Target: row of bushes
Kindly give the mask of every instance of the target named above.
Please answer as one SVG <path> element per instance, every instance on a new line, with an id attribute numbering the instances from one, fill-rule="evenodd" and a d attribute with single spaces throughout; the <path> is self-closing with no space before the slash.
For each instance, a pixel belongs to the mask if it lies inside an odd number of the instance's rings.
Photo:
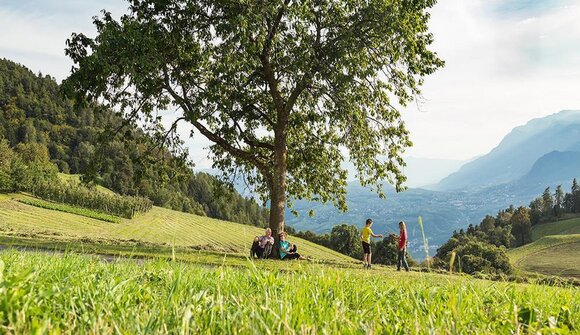
<path id="1" fill-rule="evenodd" d="M 66 183 L 58 182 L 44 183 L 35 187 L 31 190 L 27 190 L 37 197 L 54 202 L 64 203 L 78 207 L 87 208 L 113 215 L 124 217 L 130 219 L 134 217 L 137 213 L 144 213 L 151 209 L 153 204 L 151 200 L 142 197 L 124 196 L 113 194 L 110 195 L 90 189 L 78 183 L 70 182 Z"/>
<path id="2" fill-rule="evenodd" d="M 115 223 L 119 223 L 121 221 L 118 217 L 107 214 L 94 211 L 89 209 L 70 206 L 69 205 L 49 202 L 37 199 L 19 199 L 18 201 L 25 204 L 41 208 L 53 210 L 88 217 L 107 222 Z"/>
<path id="3" fill-rule="evenodd" d="M 77 182 L 63 182 L 58 177 L 58 170 L 54 164 L 50 162 L 48 152 L 45 146 L 37 143 L 18 144 L 13 150 L 6 141 L 0 140 L 0 191 L 17 192 L 21 191 L 30 193 L 40 198 L 51 201 L 89 209 L 112 215 L 128 218 L 132 218 L 138 213 L 143 213 L 151 209 L 153 204 L 151 200 L 142 197 L 124 196 L 113 194 L 106 194 L 87 187 Z"/>

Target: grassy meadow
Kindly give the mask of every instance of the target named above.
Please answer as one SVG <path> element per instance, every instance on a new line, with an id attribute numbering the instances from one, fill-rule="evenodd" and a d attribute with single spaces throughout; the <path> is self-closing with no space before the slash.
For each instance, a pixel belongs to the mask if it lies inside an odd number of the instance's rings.
<path id="1" fill-rule="evenodd" d="M 166 248 L 171 247 L 185 248 L 245 256 L 249 254 L 249 249 L 254 236 L 263 234 L 263 229 L 175 211 L 157 207 L 132 219 L 119 218 L 119 223 L 112 223 L 80 215 L 28 205 L 19 201 L 33 198 L 20 194 L 0 195 L 0 236 L 33 237 L 64 243 L 93 242 L 101 244 L 116 244 L 140 242 Z M 320 260 L 339 262 L 354 262 L 352 258 L 313 243 L 296 238 L 290 238 L 292 242 L 298 245 L 300 252 L 307 256 Z"/>
<path id="2" fill-rule="evenodd" d="M 548 223 L 539 224 L 532 227 L 532 240 L 535 241 L 545 236 L 554 235 L 580 234 L 580 218 L 578 217 L 576 218 Z"/>
<path id="3" fill-rule="evenodd" d="M 246 262 L 241 266 L 202 266 L 162 260 L 104 262 L 94 257 L 69 254 L 57 255 L 12 251 L 0 251 L 1 268 L 0 291 L 0 332 L 8 334 L 38 333 L 43 334 L 71 333 L 128 334 L 185 334 L 210 333 L 233 334 L 430 334 L 503 334 L 548 333 L 573 334 L 580 323 L 580 302 L 578 289 L 482 281 L 466 277 L 384 270 L 342 269 L 326 265 L 303 262 Z M 275 264 L 275 268 L 264 268 L 264 264 Z"/>
<path id="4" fill-rule="evenodd" d="M 529 244 L 508 251 L 508 255 L 513 263 L 518 269 L 526 271 L 537 272 L 550 275 L 559 275 L 580 278 L 580 234 L 574 234 L 570 235 L 555 235 L 543 237 Z"/>
<path id="5" fill-rule="evenodd" d="M 539 224 L 532 227 L 532 243 L 508 251 L 508 256 L 517 269 L 525 271 L 542 273 L 543 274 L 564 276 L 580 278 L 580 218 L 571 218 L 571 219 Z"/>
<path id="6" fill-rule="evenodd" d="M 61 181 L 68 182 L 77 183 L 81 182 L 81 175 L 77 174 L 72 174 L 58 173 L 58 177 Z M 109 195 L 115 195 L 116 193 L 109 189 L 100 185 L 95 185 L 96 191 Z"/>
<path id="7" fill-rule="evenodd" d="M 107 222 L 76 213 L 24 204 L 33 199 L 23 194 L 0 195 L 0 246 L 17 246 L 45 250 L 41 252 L 8 248 L 0 252 L 0 334 L 196 334 L 201 333 L 248 334 L 575 334 L 580 326 L 580 292 L 576 286 L 557 287 L 479 280 L 468 276 L 413 272 L 397 272 L 391 267 L 378 266 L 371 270 L 363 270 L 356 260 L 309 242 L 291 237 L 303 254 L 312 257 L 311 261 L 252 261 L 247 258 L 250 242 L 262 229 L 169 210 L 157 207 L 132 219 L 119 219 L 118 223 Z M 519 265 L 528 256 L 545 250 L 544 240 L 569 239 L 575 235 L 545 236 L 512 256 Z"/>

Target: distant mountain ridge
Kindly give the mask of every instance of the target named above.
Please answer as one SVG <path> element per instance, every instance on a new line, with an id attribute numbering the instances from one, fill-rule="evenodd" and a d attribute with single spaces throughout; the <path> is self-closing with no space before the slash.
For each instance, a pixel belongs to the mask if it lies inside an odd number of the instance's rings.
<path id="1" fill-rule="evenodd" d="M 480 189 L 491 186 L 512 182 L 526 175 L 539 158 L 552 151 L 580 151 L 580 110 L 566 110 L 543 118 L 533 119 L 523 126 L 516 127 L 502 140 L 500 144 L 489 153 L 463 166 L 456 172 L 443 179 L 434 189 L 441 190 Z"/>
<path id="2" fill-rule="evenodd" d="M 576 151 L 566 151 L 562 152 L 558 151 L 553 151 L 543 156 L 536 161 L 530 171 L 522 179 L 527 182 L 546 183 L 551 183 L 559 181 L 569 183 L 569 181 L 580 176 L 580 152 Z"/>

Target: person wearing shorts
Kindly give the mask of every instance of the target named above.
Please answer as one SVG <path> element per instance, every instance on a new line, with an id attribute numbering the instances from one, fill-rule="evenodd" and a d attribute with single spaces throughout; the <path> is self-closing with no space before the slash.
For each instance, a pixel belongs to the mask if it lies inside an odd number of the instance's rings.
<path id="1" fill-rule="evenodd" d="M 377 235 L 373 233 L 371 227 L 374 221 L 370 218 L 366 220 L 365 227 L 362 228 L 361 235 L 361 241 L 363 249 L 363 267 L 369 269 L 371 268 L 371 255 L 370 238 L 372 237 L 377 238 L 381 238 L 383 237 L 382 233 Z"/>

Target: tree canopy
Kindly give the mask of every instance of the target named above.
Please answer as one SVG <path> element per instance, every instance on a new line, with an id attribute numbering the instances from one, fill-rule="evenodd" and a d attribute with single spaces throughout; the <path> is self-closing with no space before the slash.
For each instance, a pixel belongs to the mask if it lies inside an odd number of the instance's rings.
<path id="1" fill-rule="evenodd" d="M 86 98 L 99 100 L 129 116 L 158 123 L 157 111 L 171 109 L 179 111 L 178 121 L 185 121 L 215 144 L 209 149 L 215 166 L 229 173 L 242 172 L 257 192 L 270 201 L 270 225 L 275 232 L 283 228 L 286 200 L 307 199 L 333 203 L 342 210 L 346 209 L 345 197 L 347 172 L 340 165 L 347 156 L 354 164 L 361 184 L 375 186 L 379 193 L 385 180 L 400 190 L 404 189 L 402 152 L 412 144 L 397 105 L 404 106 L 418 96 L 424 77 L 444 65 L 435 53 L 427 49 L 434 39 L 427 26 L 429 15 L 427 11 L 436 1 L 430 0 L 257 1 L 216 0 L 130 0 L 129 13 L 116 20 L 106 11 L 94 20 L 98 35 L 92 39 L 82 34 L 72 34 L 66 52 L 76 65 L 66 83 L 69 89 Z"/>

